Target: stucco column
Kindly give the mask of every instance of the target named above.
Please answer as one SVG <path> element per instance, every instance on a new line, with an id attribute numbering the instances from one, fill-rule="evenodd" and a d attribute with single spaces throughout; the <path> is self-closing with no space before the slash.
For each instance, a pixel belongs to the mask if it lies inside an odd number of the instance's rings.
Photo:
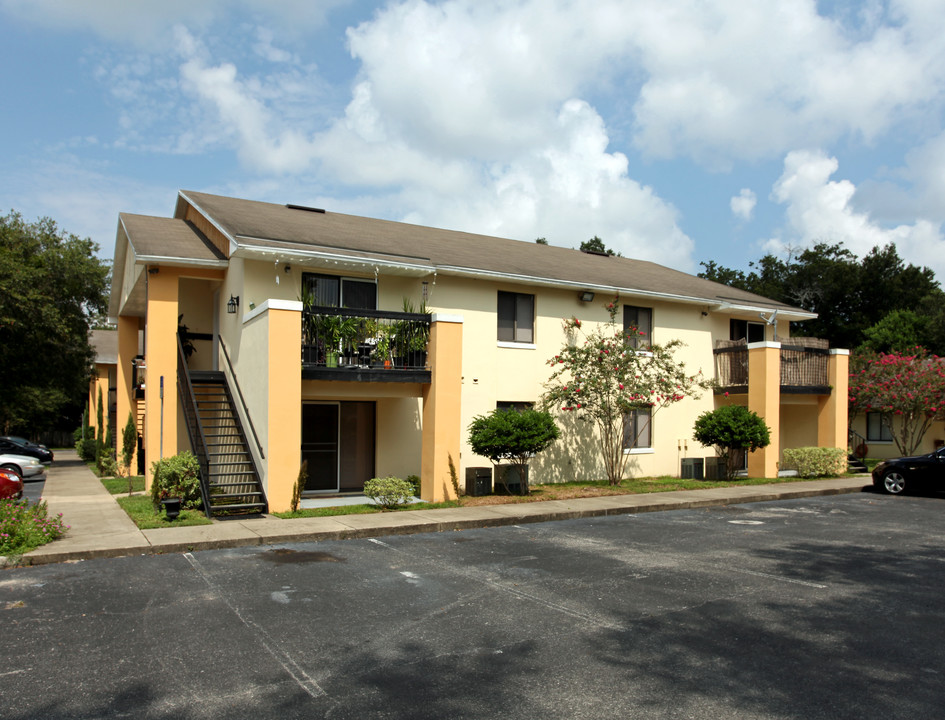
<path id="1" fill-rule="evenodd" d="M 268 353 L 267 466 L 267 498 L 270 512 L 289 511 L 294 487 L 300 469 L 301 447 L 301 404 L 302 382 L 301 350 L 302 344 L 302 302 L 268 300 Z"/>
<path id="2" fill-rule="evenodd" d="M 829 352 L 827 370 L 828 376 L 827 381 L 831 388 L 830 395 L 820 397 L 818 403 L 818 446 L 827 447 L 846 448 L 848 444 L 849 351 L 845 349 L 831 349 Z"/>
<path id="3" fill-rule="evenodd" d="M 436 502 L 456 498 L 450 475 L 449 464 L 451 458 L 457 473 L 460 467 L 462 368 L 462 342 L 463 320 L 461 316 L 433 314 L 428 351 L 431 368 L 431 383 L 423 389 L 422 422 L 421 499 Z"/>
<path id="4" fill-rule="evenodd" d="M 147 319 L 145 344 L 146 360 L 145 405 L 145 469 L 146 486 L 150 489 L 152 464 L 161 458 L 175 455 L 178 451 L 177 334 L 179 307 L 179 273 L 175 268 L 151 267 L 149 271 L 147 290 Z M 161 381 L 163 377 L 163 402 L 161 396 Z"/>
<path id="5" fill-rule="evenodd" d="M 770 443 L 767 447 L 748 454 L 748 475 L 752 477 L 774 478 L 778 477 L 778 465 L 780 453 L 780 354 L 781 344 L 777 342 L 748 343 L 749 362 L 748 367 L 748 409 L 758 414 L 766 423 L 770 430 Z"/>
<path id="6" fill-rule="evenodd" d="M 118 342 L 116 409 L 116 431 L 118 461 L 121 462 L 122 444 L 122 435 L 130 413 L 133 417 L 133 421 L 136 421 L 134 409 L 135 405 L 134 397 L 132 360 L 138 351 L 138 341 L 139 319 L 135 317 L 120 316 L 117 321 Z M 136 468 L 137 448 L 131 462 L 131 467 Z"/>

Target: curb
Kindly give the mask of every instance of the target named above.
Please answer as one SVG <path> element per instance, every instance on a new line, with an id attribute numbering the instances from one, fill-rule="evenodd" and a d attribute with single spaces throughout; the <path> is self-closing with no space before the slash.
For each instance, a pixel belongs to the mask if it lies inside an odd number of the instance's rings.
<path id="1" fill-rule="evenodd" d="M 287 528 L 284 534 L 169 542 L 152 542 L 147 546 L 102 548 L 86 550 L 67 550 L 60 552 L 39 548 L 10 565 L 0 563 L 0 567 L 35 566 L 55 563 L 139 555 L 152 555 L 245 547 L 328 540 L 345 540 L 486 528 L 586 518 L 704 508 L 720 506 L 865 492 L 871 489 L 871 484 L 860 486 L 811 489 L 802 487 L 763 491 L 732 497 L 712 497 L 701 499 L 665 499 L 661 501 L 621 505 L 618 499 L 612 507 L 561 509 L 543 511 L 537 508 L 531 513 L 502 515 L 438 521 L 430 517 L 441 510 L 417 511 L 425 514 L 419 522 L 395 524 L 384 526 L 300 532 Z M 608 496 L 614 498 L 629 496 Z"/>

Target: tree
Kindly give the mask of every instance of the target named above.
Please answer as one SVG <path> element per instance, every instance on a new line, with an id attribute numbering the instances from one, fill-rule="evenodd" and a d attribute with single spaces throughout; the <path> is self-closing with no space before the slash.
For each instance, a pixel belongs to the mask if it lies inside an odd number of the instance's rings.
<path id="1" fill-rule="evenodd" d="M 694 439 L 706 446 L 714 446 L 725 467 L 726 479 L 733 479 L 738 469 L 737 465 L 740 455 L 736 450 L 753 452 L 770 444 L 770 430 L 762 418 L 755 413 L 740 405 L 727 405 L 712 411 L 706 411 L 697 418 L 694 427 Z"/>
<path id="2" fill-rule="evenodd" d="M 599 253 L 611 256 L 615 255 L 615 251 L 606 247 L 602 239 L 595 235 L 594 237 L 581 243 L 579 249 L 583 252 Z"/>
<path id="3" fill-rule="evenodd" d="M 529 494 L 528 485 L 527 466 L 529 459 L 546 448 L 559 437 L 560 432 L 549 412 L 527 408 L 521 410 L 511 409 L 497 409 L 486 415 L 475 416 L 469 428 L 469 442 L 474 453 L 489 458 L 495 465 L 501 460 L 506 460 L 518 468 L 523 495 Z"/>
<path id="4" fill-rule="evenodd" d="M 133 474 L 131 470 L 131 465 L 137 445 L 137 432 L 135 427 L 133 415 L 129 412 L 128 419 L 122 433 L 122 465 L 126 469 L 129 479 Z"/>
<path id="5" fill-rule="evenodd" d="M 925 349 L 917 347 L 908 353 L 856 353 L 851 364 L 849 387 L 849 409 L 854 415 L 858 412 L 882 412 L 900 454 L 907 456 L 912 455 L 933 422 L 945 416 L 945 359 L 928 353 Z"/>
<path id="6" fill-rule="evenodd" d="M 896 352 L 907 351 L 917 346 L 928 347 L 931 339 L 930 328 L 932 322 L 931 318 L 925 315 L 921 315 L 911 310 L 900 309 L 892 311 L 877 323 L 864 330 L 864 343 L 857 349 L 863 352 Z"/>
<path id="7" fill-rule="evenodd" d="M 639 343 L 635 350 L 630 344 L 633 339 L 643 337 L 634 327 L 626 331 L 615 321 L 619 306 L 617 298 L 607 306 L 610 321 L 596 325 L 589 333 L 585 333 L 580 320 L 576 318 L 563 321 L 568 340 L 558 354 L 548 362 L 554 369 L 546 384 L 543 399 L 546 408 L 558 408 L 561 412 L 575 413 L 579 420 L 593 424 L 598 432 L 598 441 L 610 485 L 618 485 L 624 476 L 627 459 L 624 449 L 626 440 L 635 441 L 639 438 L 627 438 L 628 428 L 632 426 L 630 414 L 634 411 L 650 410 L 651 418 L 658 410 L 689 397 L 694 397 L 709 385 L 700 374 L 689 375 L 682 364 L 675 360 L 674 353 L 682 344 L 678 339 L 661 346 Z"/>
<path id="8" fill-rule="evenodd" d="M 820 243 L 797 254 L 791 253 L 784 260 L 769 254 L 749 264 L 749 272 L 722 267 L 714 261 L 700 263 L 704 269 L 699 276 L 818 313 L 817 319 L 791 323 L 791 334 L 828 339 L 834 347 L 856 348 L 864 342 L 864 332 L 895 310 L 924 308 L 924 312 L 945 321 L 945 295 L 936 281 L 933 270 L 904 264 L 894 244 L 873 248 L 862 260 L 839 244 Z M 945 331 L 929 334 L 929 341 L 935 343 L 933 351 L 945 352 Z"/>
<path id="9" fill-rule="evenodd" d="M 548 242 L 546 238 L 542 237 L 539 237 L 535 239 L 535 243 L 537 244 L 544 245 L 548 245 Z"/>
<path id="10" fill-rule="evenodd" d="M 67 408 L 77 414 L 68 421 L 74 426 L 91 376 L 93 355 L 88 338 L 92 318 L 106 310 L 109 268 L 107 263 L 96 256 L 99 247 L 90 240 L 64 233 L 48 217 L 29 224 L 16 211 L 0 218 L 0 379 L 0 427 L 6 434 L 15 431 L 32 432 L 57 426 Z"/>

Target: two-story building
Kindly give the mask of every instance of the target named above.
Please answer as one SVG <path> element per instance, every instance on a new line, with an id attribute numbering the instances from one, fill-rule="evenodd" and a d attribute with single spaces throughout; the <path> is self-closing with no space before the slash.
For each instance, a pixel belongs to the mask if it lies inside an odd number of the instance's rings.
<path id="1" fill-rule="evenodd" d="M 609 319 L 605 305 L 617 297 L 625 324 L 640 327 L 655 344 L 678 338 L 686 344 L 678 356 L 691 371 L 718 378 L 718 388 L 637 420 L 641 431 L 628 445 L 631 475 L 678 475 L 684 463 L 714 455 L 691 438 L 697 415 L 726 403 L 743 403 L 763 416 L 773 432 L 771 446 L 748 457 L 748 471 L 754 476 L 775 477 L 783 448 L 813 445 L 846 447 L 847 353 L 806 339 L 788 339 L 788 322 L 813 317 L 808 312 L 649 262 L 525 242 L 334 213 L 315 208 L 264 203 L 181 190 L 173 219 L 120 214 L 109 312 L 118 327 L 117 420 L 141 414 L 145 465 L 183 449 L 195 450 L 207 479 L 211 504 L 286 510 L 303 460 L 308 464 L 307 494 L 359 491 L 371 476 L 419 474 L 424 500 L 451 497 L 450 462 L 462 478 L 467 467 L 489 465 L 467 447 L 467 428 L 473 417 L 503 406 L 538 402 L 550 372 L 547 362 L 566 341 L 561 319 L 575 317 L 591 324 Z M 590 428 L 565 424 L 565 437 L 531 464 L 532 483 L 606 476 Z"/>

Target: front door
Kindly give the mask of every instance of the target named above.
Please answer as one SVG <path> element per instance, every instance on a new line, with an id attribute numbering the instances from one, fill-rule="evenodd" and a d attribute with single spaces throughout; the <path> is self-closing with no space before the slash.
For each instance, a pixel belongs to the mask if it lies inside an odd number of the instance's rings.
<path id="1" fill-rule="evenodd" d="M 334 403 L 307 403 L 303 405 L 302 446 L 302 459 L 308 461 L 308 479 L 305 486 L 305 491 L 352 492 L 362 491 L 365 482 L 374 476 L 376 406 L 374 402 L 338 402 Z"/>

